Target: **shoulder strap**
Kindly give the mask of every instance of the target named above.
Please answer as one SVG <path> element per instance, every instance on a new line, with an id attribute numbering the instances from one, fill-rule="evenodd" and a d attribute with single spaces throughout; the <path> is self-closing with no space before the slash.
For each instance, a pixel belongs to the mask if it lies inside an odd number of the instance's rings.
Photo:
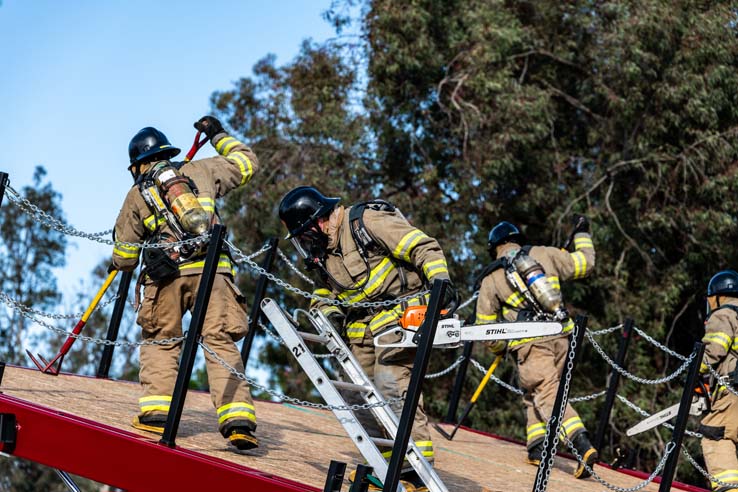
<path id="1" fill-rule="evenodd" d="M 397 210 L 395 206 L 388 202 L 379 199 L 358 203 L 352 206 L 349 213 L 349 225 L 352 236 L 361 254 L 365 257 L 370 253 L 375 253 L 379 252 L 386 253 L 386 249 L 375 239 L 365 225 L 363 218 L 363 214 L 367 208 L 377 211 L 384 211 L 393 212 Z"/>
<path id="2" fill-rule="evenodd" d="M 724 309 L 729 309 L 733 311 L 738 315 L 738 306 L 727 304 L 729 305 L 724 305 L 719 307 L 712 311 L 713 313 L 719 310 Z"/>
<path id="3" fill-rule="evenodd" d="M 502 268 L 506 268 L 508 263 L 507 259 L 503 257 L 495 260 L 490 264 L 485 267 L 477 276 L 474 283 L 474 291 L 478 291 L 481 286 L 482 280 L 495 271 Z"/>

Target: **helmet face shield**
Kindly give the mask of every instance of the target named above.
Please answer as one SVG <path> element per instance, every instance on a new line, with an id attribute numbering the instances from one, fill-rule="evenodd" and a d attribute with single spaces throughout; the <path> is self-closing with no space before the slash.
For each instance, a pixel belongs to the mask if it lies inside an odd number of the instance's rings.
<path id="1" fill-rule="evenodd" d="M 299 239 L 299 237 L 294 237 L 294 236 L 289 238 L 290 241 L 293 245 L 300 256 L 305 260 L 306 260 L 310 257 L 309 256 L 307 252 L 303 247 Z"/>

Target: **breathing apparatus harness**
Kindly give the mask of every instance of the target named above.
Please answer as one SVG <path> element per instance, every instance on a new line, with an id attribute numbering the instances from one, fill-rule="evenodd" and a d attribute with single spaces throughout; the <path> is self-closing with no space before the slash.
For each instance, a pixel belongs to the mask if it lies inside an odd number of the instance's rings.
<path id="1" fill-rule="evenodd" d="M 212 219 L 200 204 L 196 196 L 197 188 L 192 180 L 179 171 L 183 163 L 176 163 L 166 160 L 155 163 L 146 173 L 140 174 L 135 181 L 144 200 L 154 215 L 154 227 L 156 228 L 160 217 L 164 217 L 174 236 L 167 233 L 156 233 L 148 242 L 177 242 L 198 237 L 208 231 L 217 219 L 217 213 L 213 214 Z M 159 248 L 145 248 L 143 252 L 143 261 L 145 273 L 156 282 L 175 277 L 179 271 L 178 265 L 203 252 L 207 244 L 207 239 L 197 242 L 174 246 L 166 251 Z"/>

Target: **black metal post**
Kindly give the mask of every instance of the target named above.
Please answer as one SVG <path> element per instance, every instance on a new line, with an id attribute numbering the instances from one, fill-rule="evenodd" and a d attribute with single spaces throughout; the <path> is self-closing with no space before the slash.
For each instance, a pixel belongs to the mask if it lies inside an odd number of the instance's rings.
<path id="1" fill-rule="evenodd" d="M 548 438 L 545 443 L 543 454 L 544 458 L 541 462 L 538 468 L 532 492 L 536 492 L 538 486 L 549 473 L 549 469 L 553 462 L 550 458 L 554 451 L 554 439 L 562 423 L 560 418 L 562 408 L 568 398 L 566 382 L 573 370 L 567 362 L 564 366 L 561 377 L 551 417 L 549 418 L 548 429 Z M 588 317 L 584 316 L 577 316 L 575 323 L 576 328 L 576 332 L 570 336 L 570 342 L 567 354 L 567 361 L 571 360 L 575 362 L 577 353 L 577 348 L 581 347 L 586 329 Z"/>
<path id="2" fill-rule="evenodd" d="M 382 490 L 386 492 L 395 492 L 398 486 L 402 467 L 411 433 L 415 415 L 421 394 L 422 386 L 425 377 L 438 322 L 441 318 L 440 312 L 448 285 L 448 280 L 438 279 L 434 281 L 425 319 L 414 338 L 418 345 L 410 380 L 407 390 L 389 465 Z"/>
<path id="3" fill-rule="evenodd" d="M 0 207 L 2 204 L 3 200 L 6 186 L 9 184 L 9 179 L 8 174 L 4 172 L 0 172 Z"/>
<path id="4" fill-rule="evenodd" d="M 333 460 L 331 460 L 323 492 L 340 492 L 346 468 L 346 463 Z"/>
<path id="5" fill-rule="evenodd" d="M 133 273 L 132 271 L 127 271 L 122 274 L 118 288 L 117 297 L 109 325 L 106 340 L 115 342 L 117 339 L 124 309 L 126 304 L 129 289 Z M 108 378 L 113 354 L 115 346 L 112 344 L 105 346 L 96 375 L 97 378 Z"/>
<path id="6" fill-rule="evenodd" d="M 373 468 L 370 466 L 359 464 L 355 473 L 354 480 L 349 492 L 367 492 L 370 483 L 367 477 L 373 473 Z"/>
<path id="7" fill-rule="evenodd" d="M 2 380 L 4 375 L 4 371 L 6 366 L 6 363 L 2 361 L 0 361 L 0 384 L 2 384 Z M 0 393 L 2 393 L 1 390 Z"/>
<path id="8" fill-rule="evenodd" d="M 696 356 L 692 361 L 689 367 L 685 385 L 680 402 L 679 411 L 675 422 L 671 441 L 674 445 L 673 449 L 670 455 L 667 459 L 662 475 L 659 492 L 668 492 L 671 488 L 679 457 L 683 438 L 689 414 L 692 398 L 699 374 L 699 369 L 703 358 L 705 345 L 699 341 L 694 344 L 693 354 Z"/>
<path id="9" fill-rule="evenodd" d="M 182 354 L 170 408 L 162 438 L 159 442 L 170 447 L 175 447 L 175 440 L 190 380 L 201 332 L 207 309 L 221 251 L 226 231 L 226 227 L 220 223 L 213 227 L 192 315 Z"/>
<path id="10" fill-rule="evenodd" d="M 609 378 L 605 402 L 600 411 L 600 416 L 593 445 L 599 452 L 600 457 L 602 457 L 602 448 L 604 441 L 604 436 L 609 420 L 616 396 L 619 384 L 620 374 L 618 371 L 612 370 Z M 614 362 L 619 366 L 623 367 L 632 334 L 634 323 L 632 319 L 626 317 L 623 327 L 618 352 Z"/>
<path id="11" fill-rule="evenodd" d="M 265 274 L 261 274 L 258 280 L 255 293 L 254 301 L 251 307 L 250 314 L 249 330 L 244 339 L 241 351 L 241 356 L 244 368 L 246 368 L 248 361 L 250 352 L 258 325 L 259 320 L 262 315 L 261 310 L 261 302 L 265 295 L 267 285 L 269 281 Z M 274 262 L 279 238 L 273 237 L 269 239 L 270 246 L 267 252 L 267 256 L 261 266 L 266 272 L 271 272 Z"/>
<path id="12" fill-rule="evenodd" d="M 460 364 L 458 370 L 450 398 L 447 414 L 443 422 L 456 424 L 456 415 L 463 387 L 464 384 L 473 346 L 473 342 L 469 341 L 464 343 L 464 346 L 462 355 L 464 358 Z"/>

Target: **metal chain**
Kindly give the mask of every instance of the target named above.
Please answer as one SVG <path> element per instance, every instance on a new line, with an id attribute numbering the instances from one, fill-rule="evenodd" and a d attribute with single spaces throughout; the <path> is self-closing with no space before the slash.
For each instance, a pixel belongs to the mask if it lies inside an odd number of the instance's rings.
<path id="1" fill-rule="evenodd" d="M 524 391 L 509 384 L 496 377 L 493 373 L 490 378 L 496 383 L 512 392 L 522 396 L 524 395 Z M 486 374 L 487 370 L 483 365 L 476 360 L 470 357 L 470 361 L 481 373 Z"/>
<path id="2" fill-rule="evenodd" d="M 698 472 L 699 472 L 712 483 L 722 487 L 734 488 L 737 484 L 734 482 L 724 482 L 718 479 L 712 475 L 706 470 L 698 464 L 694 458 L 689 453 L 684 445 L 682 445 L 682 452 L 687 459 Z"/>
<path id="3" fill-rule="evenodd" d="M 250 259 L 234 245 L 229 240 L 224 241 L 238 258 L 237 263 L 246 263 L 248 267 L 257 273 L 265 276 L 271 281 L 288 291 L 295 293 L 305 298 L 318 301 L 335 306 L 372 308 L 379 307 L 391 307 L 423 296 L 431 292 L 427 290 L 418 293 L 383 301 L 365 302 L 358 302 L 354 303 L 332 299 L 322 297 L 302 290 L 277 277 L 264 269 Z"/>
<path id="4" fill-rule="evenodd" d="M 359 410 L 365 410 L 403 402 L 405 398 L 391 398 L 380 402 L 351 405 L 341 405 L 335 406 L 316 403 L 303 400 L 281 394 L 271 389 L 261 385 L 241 372 L 231 366 L 214 351 L 203 342 L 199 341 L 199 345 L 214 359 L 225 368 L 234 376 L 244 381 L 251 386 L 267 393 L 273 397 L 285 402 L 300 406 L 318 409 L 335 410 L 348 410 L 352 411 Z"/>
<path id="5" fill-rule="evenodd" d="M 447 374 L 456 368 L 466 358 L 462 355 L 449 367 L 441 371 L 434 373 L 425 375 L 425 379 L 434 379 L 443 376 Z"/>
<path id="6" fill-rule="evenodd" d="M 621 330 L 623 326 L 624 325 L 620 324 L 615 326 L 608 328 L 595 331 L 592 331 L 588 329 L 587 328 L 587 332 L 591 334 L 593 336 L 599 336 L 609 334 L 616 331 Z"/>
<path id="7" fill-rule="evenodd" d="M 605 390 L 599 392 L 588 395 L 577 397 L 573 397 L 569 398 L 569 403 L 574 403 L 593 400 L 605 395 L 608 392 Z"/>
<path id="8" fill-rule="evenodd" d="M 651 416 L 648 412 L 642 409 L 635 404 L 631 402 L 624 397 L 620 395 L 616 395 L 619 400 L 624 403 L 630 408 L 642 416 L 647 418 Z M 704 436 L 700 433 L 696 432 L 685 429 L 685 434 L 697 438 L 701 438 Z M 674 426 L 666 421 L 659 425 L 661 425 L 673 431 Z"/>
<path id="9" fill-rule="evenodd" d="M 573 372 L 574 360 L 576 353 L 578 331 L 582 328 L 575 324 L 571 337 L 570 345 L 567 357 L 567 376 L 564 382 L 564 392 L 558 417 L 558 427 L 555 429 L 551 429 L 551 423 L 552 419 L 548 419 L 543 444 L 543 450 L 541 458 L 541 464 L 547 459 L 547 450 L 549 439 L 553 439 L 553 444 L 551 448 L 551 455 L 548 459 L 545 475 L 539 478 L 535 484 L 536 492 L 545 492 L 549 481 L 559 441 L 559 430 L 562 424 L 566 409 L 571 380 Z M 553 432 L 553 437 L 550 436 Z"/>
<path id="10" fill-rule="evenodd" d="M 670 349 L 654 339 L 646 333 L 637 327 L 634 326 L 633 329 L 642 337 L 647 341 L 658 348 L 672 356 L 683 361 L 688 358 Z"/>
<path id="11" fill-rule="evenodd" d="M 564 440 L 568 448 L 578 461 L 590 474 L 595 480 L 609 489 L 618 492 L 635 492 L 642 489 L 651 483 L 661 472 L 668 458 L 675 448 L 675 443 L 671 440 L 666 447 L 665 452 L 655 470 L 643 481 L 633 487 L 625 488 L 611 484 L 599 476 L 592 467 L 588 465 L 570 440 L 565 435 Z"/>
<path id="12" fill-rule="evenodd" d="M 289 268 L 296 274 L 306 282 L 310 285 L 315 285 L 315 282 L 311 279 L 298 268 L 286 255 L 282 250 L 278 248 L 277 251 L 278 254 L 284 263 L 286 263 Z"/>
<path id="13" fill-rule="evenodd" d="M 724 376 L 719 374 L 713 367 L 708 365 L 709 370 L 712 375 L 717 379 L 718 385 L 726 386 L 727 390 L 738 397 L 738 393 L 736 390 L 729 382 L 728 376 Z"/>
<path id="14" fill-rule="evenodd" d="M 479 294 L 479 290 L 473 293 L 473 294 L 469 299 L 461 303 L 457 308 L 457 310 L 460 310 L 466 307 L 478 298 Z"/>
<path id="15" fill-rule="evenodd" d="M 588 331 L 585 335 L 595 349 L 607 363 L 623 376 L 642 384 L 651 385 L 665 383 L 674 379 L 680 375 L 684 371 L 688 368 L 695 355 L 694 353 L 688 358 L 684 358 L 685 362 L 674 372 L 670 375 L 656 379 L 645 379 L 634 375 L 623 368 L 610 358 L 604 350 L 594 339 Z"/>
<path id="16" fill-rule="evenodd" d="M 80 319 L 85 313 L 66 314 L 68 315 L 50 313 L 34 309 L 16 300 L 1 292 L 0 293 L 0 301 L 7 305 L 13 309 L 35 315 L 40 317 L 60 320 L 65 319 Z M 100 310 L 117 300 L 119 296 L 115 295 L 115 296 L 97 305 L 93 312 Z"/>

